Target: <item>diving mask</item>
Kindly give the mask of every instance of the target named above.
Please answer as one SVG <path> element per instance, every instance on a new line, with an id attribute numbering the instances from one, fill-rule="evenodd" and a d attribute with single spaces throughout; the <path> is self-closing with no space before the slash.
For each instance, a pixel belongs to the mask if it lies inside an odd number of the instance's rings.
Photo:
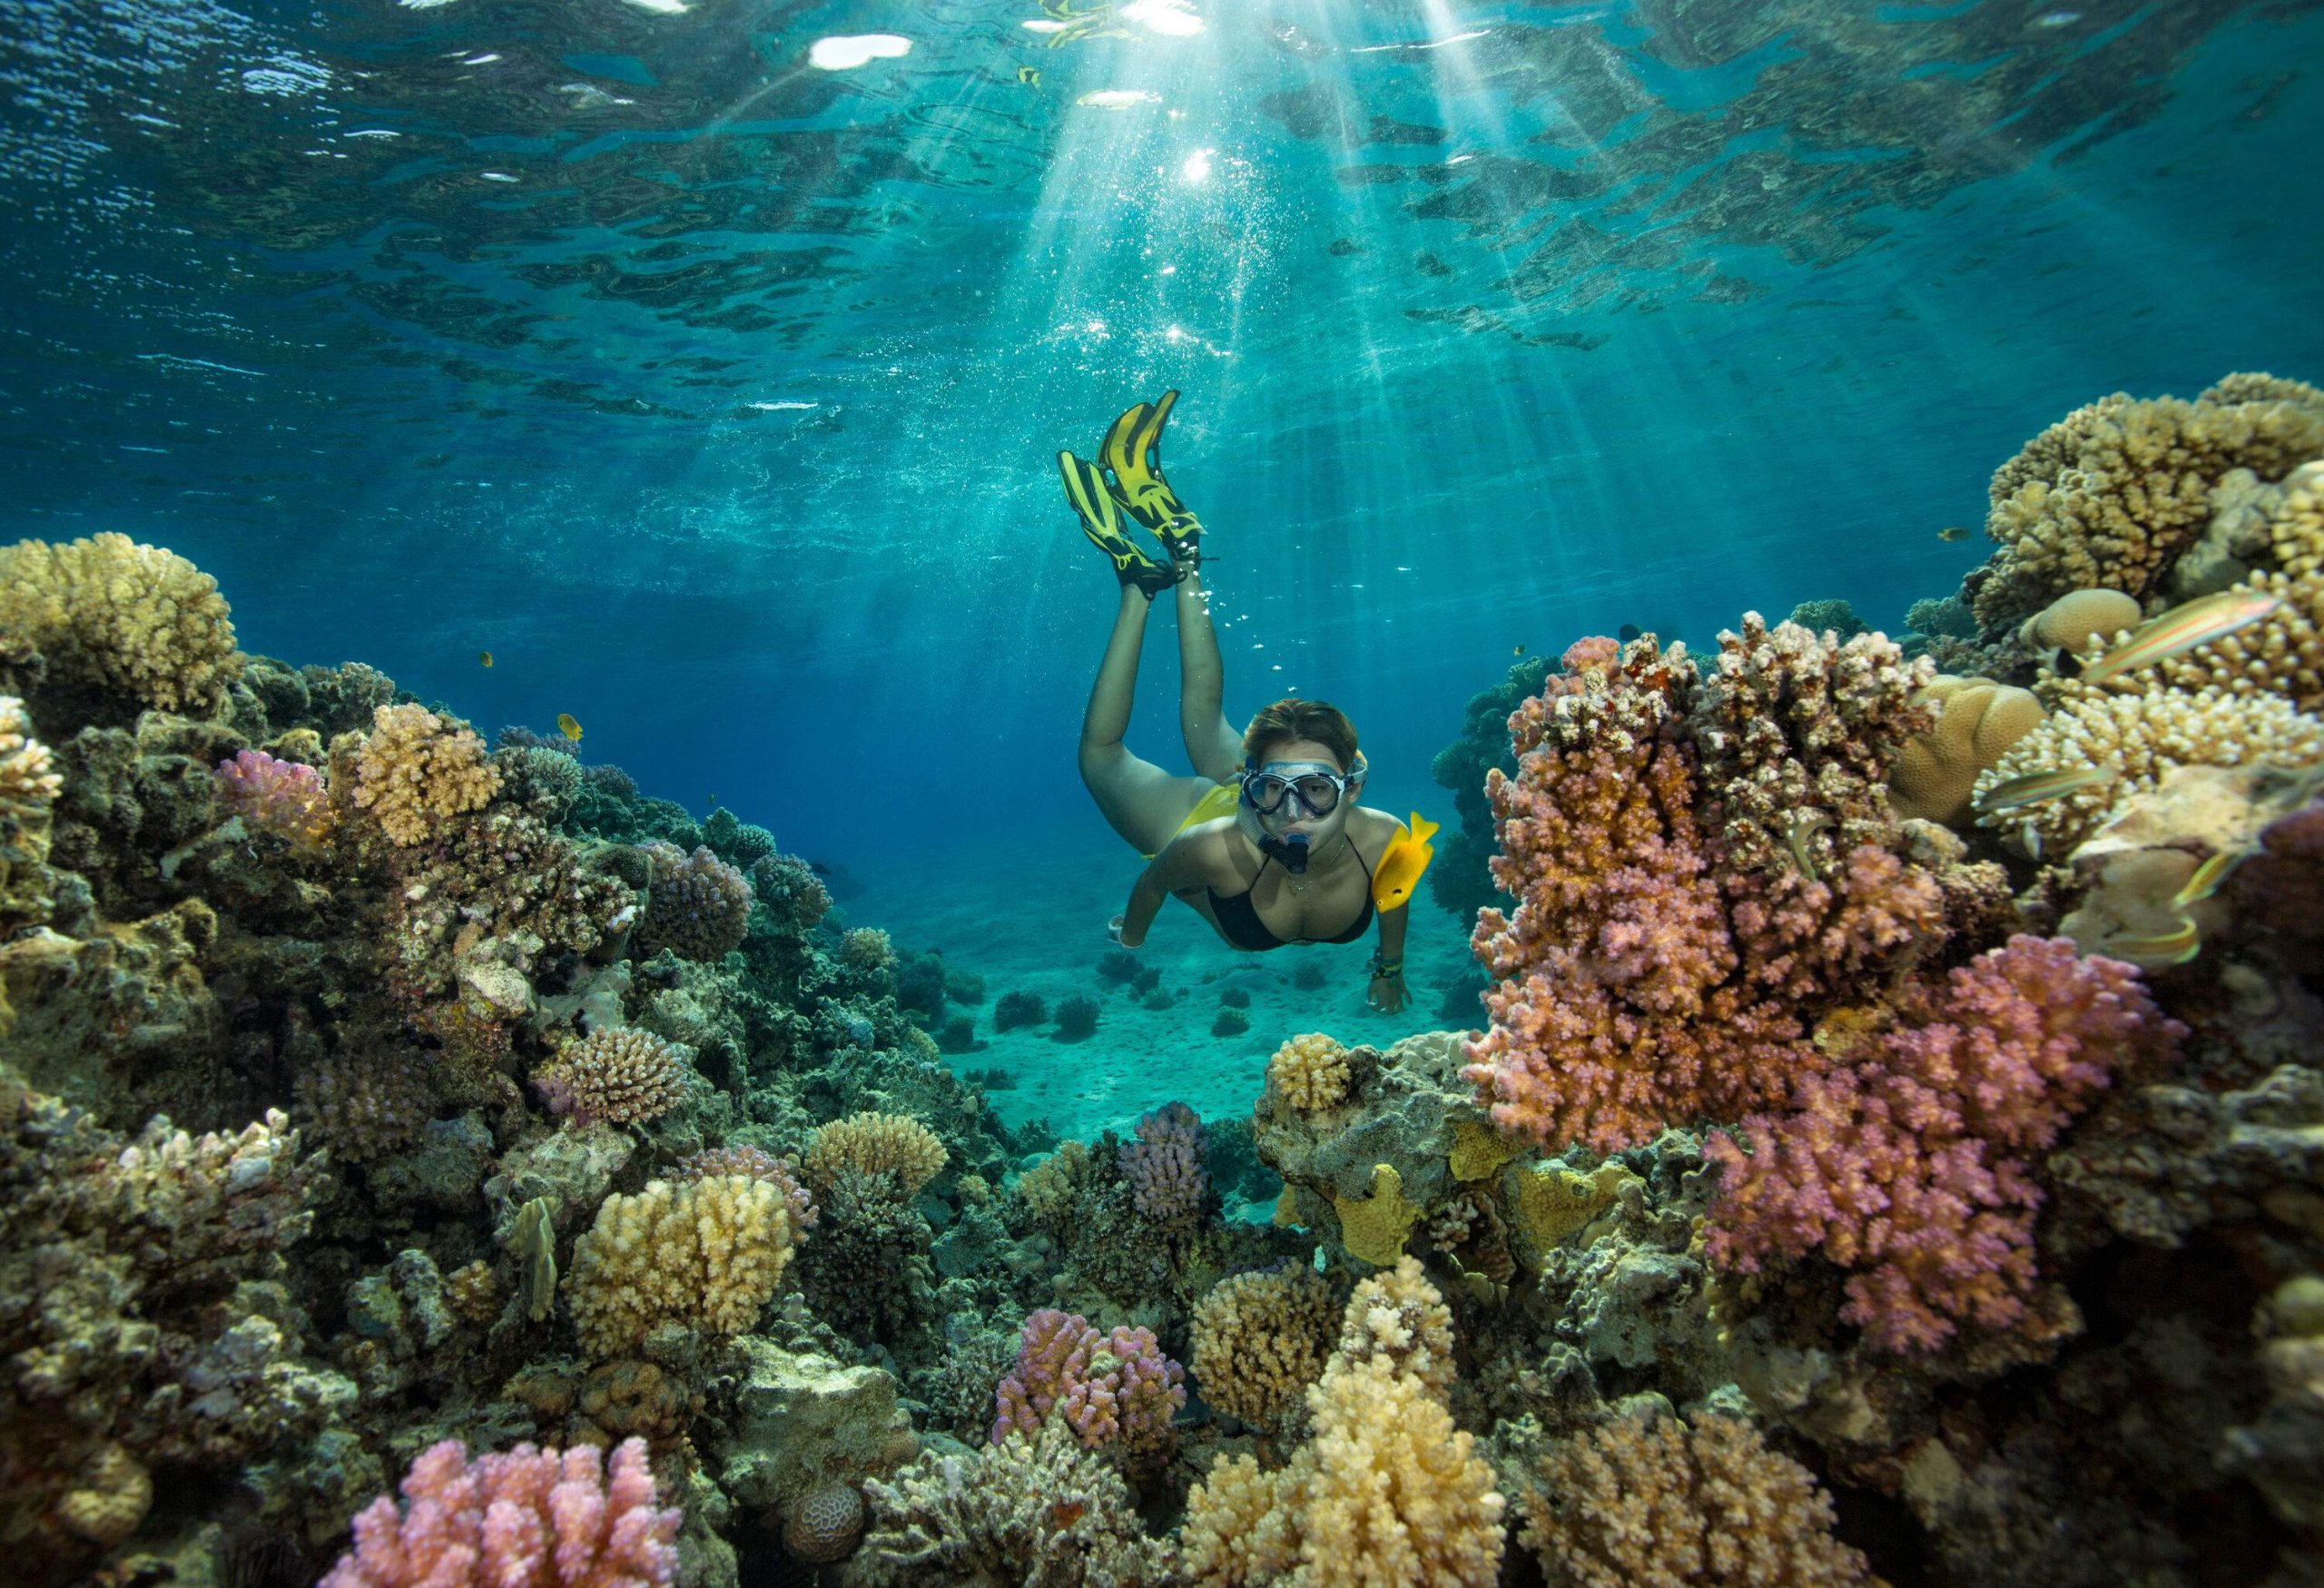
<path id="1" fill-rule="evenodd" d="M 1319 819 L 1331 814 L 1347 791 L 1362 784 L 1366 767 L 1360 755 L 1347 773 L 1323 762 L 1269 762 L 1256 768 L 1246 767 L 1241 779 L 1241 800 L 1258 814 L 1275 815 L 1293 801 L 1308 817 Z"/>

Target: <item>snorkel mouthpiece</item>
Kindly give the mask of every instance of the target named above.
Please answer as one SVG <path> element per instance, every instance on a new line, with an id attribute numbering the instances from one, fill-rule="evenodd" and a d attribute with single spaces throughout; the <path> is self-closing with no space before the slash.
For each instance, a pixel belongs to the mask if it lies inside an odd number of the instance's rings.
<path id="1" fill-rule="evenodd" d="M 1303 874 L 1307 868 L 1309 843 L 1308 835 L 1304 833 L 1292 833 L 1277 843 L 1278 860 L 1287 873 L 1294 875 Z"/>

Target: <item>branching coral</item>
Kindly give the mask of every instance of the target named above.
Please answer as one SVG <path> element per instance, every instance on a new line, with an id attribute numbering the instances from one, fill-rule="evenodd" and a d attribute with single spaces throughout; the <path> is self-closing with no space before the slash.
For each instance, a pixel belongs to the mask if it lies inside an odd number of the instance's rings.
<path id="1" fill-rule="evenodd" d="M 213 773 L 221 810 L 242 817 L 249 829 L 272 837 L 299 852 L 315 852 L 327 842 L 337 816 L 320 774 L 310 765 L 277 759 L 262 752 L 247 748 L 218 764 Z"/>
<path id="2" fill-rule="evenodd" d="M 777 1158 L 752 1146 L 729 1146 L 696 1151 L 681 1159 L 676 1167 L 681 1179 L 694 1180 L 735 1174 L 747 1175 L 774 1185 L 783 1195 L 792 1215 L 795 1232 L 812 1228 L 820 1217 L 810 1194 L 799 1179 L 800 1164 L 794 1155 Z"/>
<path id="3" fill-rule="evenodd" d="M 412 1049 L 395 1048 L 378 1052 L 332 1056 L 305 1066 L 293 1085 L 300 1115 L 338 1158 L 357 1163 L 374 1161 L 405 1147 L 430 1119 L 435 1100 L 421 1055 Z"/>
<path id="4" fill-rule="evenodd" d="M 32 540 L 0 548 L 0 630 L 22 635 L 46 658 L 51 676 L 103 690 L 134 704 L 199 716 L 215 714 L 242 666 L 227 607 L 213 579 L 169 549 L 137 544 L 119 533 L 103 533 L 60 546 Z"/>
<path id="5" fill-rule="evenodd" d="M 666 948 L 684 959 L 714 962 L 741 945 L 746 932 L 753 899 L 750 884 L 740 871 L 718 858 L 707 846 L 697 846 L 690 855 L 674 844 L 655 840 L 643 846 L 653 865 L 646 911 L 641 929 L 642 946 L 649 952 Z"/>
<path id="6" fill-rule="evenodd" d="M 1727 1136 L 1713 1137 L 1705 1153 L 1723 1172 L 1709 1251 L 1720 1265 L 1748 1272 L 1817 1249 L 1850 1272 L 1845 1316 L 1885 1350 L 1934 1349 L 1965 1323 L 2001 1331 L 2021 1320 L 2034 1281 L 2034 1219 L 2043 1196 L 2033 1178 L 2033 1162 L 2119 1068 L 2169 1059 L 2185 1029 L 2162 1016 L 2128 964 L 2078 955 L 2071 942 L 2020 936 L 1952 972 L 1943 989 L 1914 995 L 1902 1012 L 1908 1022 L 1879 1034 L 1828 1073 L 1800 1077 L 1787 1111 L 1755 1114 L 1743 1128 L 1755 1150 L 1748 1157 Z"/>
<path id="7" fill-rule="evenodd" d="M 636 1350 L 657 1325 L 673 1322 L 714 1336 L 734 1336 L 750 1328 L 772 1297 L 793 1250 L 794 1232 L 783 1192 L 771 1183 L 738 1174 L 676 1184 L 655 1179 L 635 1196 L 612 1195 L 600 1207 L 591 1229 L 576 1239 L 567 1287 L 582 1346 L 601 1359 Z"/>
<path id="8" fill-rule="evenodd" d="M 356 753 L 355 805 L 371 812 L 381 829 L 397 845 L 414 846 L 439 833 L 450 819 L 483 807 L 499 789 L 502 776 L 487 757 L 483 741 L 466 725 L 415 704 L 379 706 L 374 711 L 373 730 Z"/>
<path id="9" fill-rule="evenodd" d="M 1037 1433 L 1052 1415 L 1068 1425 L 1085 1447 L 1116 1453 L 1132 1471 L 1155 1470 L 1176 1450 L 1177 1436 L 1173 1420 L 1187 1400 L 1182 1366 L 1164 1355 L 1150 1329 L 1119 1326 L 1102 1335 L 1081 1316 L 1044 1307 L 1024 1319 L 1016 1368 L 998 1385 L 991 1439 L 997 1445 L 1012 1432 Z"/>
<path id="10" fill-rule="evenodd" d="M 601 1029 L 566 1047 L 555 1061 L 532 1078 L 555 1114 L 571 1114 L 576 1126 L 606 1121 L 620 1124 L 642 1123 L 661 1117 L 684 1100 L 690 1070 L 688 1050 L 649 1032 L 632 1029 Z"/>
<path id="11" fill-rule="evenodd" d="M 2159 687 L 2137 693 L 2112 693 L 2072 681 L 2060 681 L 2052 714 L 1977 780 L 1980 796 L 2013 779 L 2052 771 L 2102 770 L 2112 774 L 2038 804 L 1989 814 L 1984 823 L 2037 833 L 2044 853 L 2063 854 L 2087 837 L 2132 795 L 2154 789 L 2171 769 L 2190 765 L 2237 766 L 2264 761 L 2292 768 L 2324 764 L 2324 722 L 2296 711 L 2289 701 L 2274 695 L 2232 696 L 2208 690 L 2191 694 Z"/>
<path id="12" fill-rule="evenodd" d="M 1327 1286 L 1311 1268 L 1301 1267 L 1236 1274 L 1214 1286 L 1196 1306 L 1192 1325 L 1192 1371 L 1205 1403 L 1219 1412 L 1264 1426 L 1280 1426 L 1301 1406 L 1306 1387 L 1319 1377 L 1331 1348 L 1334 1313 Z"/>
<path id="13" fill-rule="evenodd" d="M 52 769 L 54 757 L 48 747 L 30 736 L 31 725 L 19 699 L 0 695 L 0 932 L 45 918 L 51 905 L 45 863 L 51 846 L 54 803 L 62 788 L 62 776 Z"/>
<path id="14" fill-rule="evenodd" d="M 355 1396 L 348 1381 L 300 1361 L 297 1340 L 304 1324 L 282 1290 L 283 1253 L 305 1235 L 326 1185 L 319 1159 L 300 1157 L 299 1138 L 279 1112 L 239 1133 L 191 1137 L 160 1118 L 128 1144 L 54 1100 L 8 1090 L 0 1108 L 0 1423 L 9 1426 L 9 1491 L 1 1502 L 16 1571 L 29 1583 L 58 1580 L 94 1552 L 116 1544 L 143 1520 L 155 1465 L 227 1471 L 282 1446 L 315 1438 Z"/>
<path id="15" fill-rule="evenodd" d="M 395 941 L 408 970 L 440 977 L 458 959 L 488 937 L 498 953 L 526 968 L 566 954 L 587 954 L 627 926 L 637 912 L 629 889 L 616 877 L 586 870 L 573 843 L 527 814 L 496 808 L 484 815 L 451 823 L 394 904 Z"/>
<path id="16" fill-rule="evenodd" d="M 1834 1506 L 1805 1467 L 1768 1447 L 1750 1424 L 1699 1412 L 1688 1420 L 1620 1421 L 1551 1445 L 1538 1460 L 1534 1482 L 1520 1496 L 1522 1544 L 1536 1553 L 1550 1588 L 1669 1588 L 1781 1584 L 1785 1588 L 1839 1588 L 1868 1580 L 1864 1555 L 1833 1538 Z"/>
<path id="17" fill-rule="evenodd" d="M 866 1484 L 872 1519 L 850 1570 L 869 1588 L 976 1588 L 1006 1583 L 1030 1588 L 1166 1588 L 1177 1580 L 1169 1545 L 1145 1536 L 1120 1473 L 1103 1457 L 1084 1448 L 1060 1420 L 1033 1436 L 1016 1433 L 971 1458 L 927 1451 L 891 1481 Z"/>
<path id="18" fill-rule="evenodd" d="M 665 1588 L 675 1579 L 682 1510 L 658 1508 L 645 1442 L 633 1436 L 615 1448 L 603 1469 L 599 1449 L 584 1444 L 562 1453 L 519 1444 L 512 1452 L 468 1460 L 465 1445 L 454 1439 L 437 1444 L 415 1458 L 400 1486 L 406 1503 L 400 1513 L 392 1498 L 383 1494 L 354 1519 L 354 1545 L 322 1580 L 321 1588 Z"/>
<path id="19" fill-rule="evenodd" d="M 2171 397 L 2141 401 L 2119 393 L 2079 409 L 2037 436 L 1992 478 L 1988 533 L 2004 547 L 1978 579 L 1972 604 L 1987 632 L 2001 630 L 2070 590 L 2104 587 L 2143 599 L 2155 592 L 2172 561 L 2201 537 L 2211 518 L 2213 490 L 2236 469 L 2248 469 L 2265 480 L 2280 479 L 2299 464 L 2324 454 L 2324 394 L 2292 382 L 2233 375 L 2191 403 Z"/>
<path id="20" fill-rule="evenodd" d="M 1135 1139 L 1119 1149 L 1119 1165 L 1131 1188 L 1133 1205 L 1146 1218 L 1165 1222 L 1182 1222 L 1198 1217 L 1209 1187 L 1203 1163 L 1205 1139 L 1198 1117 L 1184 1103 L 1173 1102 L 1142 1116 L 1136 1128 Z"/>
<path id="21" fill-rule="evenodd" d="M 1499 1578 L 1503 1500 L 1468 1433 L 1456 1431 L 1442 1394 L 1452 1366 L 1435 1354 L 1441 1301 L 1409 1258 L 1393 1277 L 1383 1276 L 1350 1303 L 1343 1321 L 1342 1346 L 1306 1396 L 1315 1434 L 1281 1472 L 1263 1473 L 1250 1458 L 1216 1457 L 1205 1482 L 1190 1491 L 1181 1541 L 1187 1575 L 1203 1588 L 1236 1588 L 1279 1582 L 1292 1588 L 1488 1588 Z"/>
<path id="22" fill-rule="evenodd" d="M 830 1187 L 842 1169 L 894 1176 L 904 1197 L 912 1197 L 942 1169 L 950 1155 L 940 1140 L 925 1125 L 907 1115 L 864 1111 L 825 1124 L 818 1129 L 802 1161 L 806 1179 L 820 1189 Z"/>
<path id="23" fill-rule="evenodd" d="M 1350 1079 L 1346 1047 L 1326 1033 L 1317 1032 L 1295 1035 L 1283 1043 L 1270 1059 L 1267 1072 L 1270 1088 L 1293 1110 L 1309 1113 L 1333 1107 L 1345 1097 Z"/>

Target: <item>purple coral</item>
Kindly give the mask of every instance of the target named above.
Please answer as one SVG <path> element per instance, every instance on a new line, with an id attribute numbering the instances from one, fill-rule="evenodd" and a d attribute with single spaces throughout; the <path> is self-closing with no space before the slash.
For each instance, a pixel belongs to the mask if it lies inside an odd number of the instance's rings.
<path id="1" fill-rule="evenodd" d="M 2120 1067 L 2169 1058 L 2186 1028 L 2162 1016 L 2130 964 L 2078 954 L 2072 942 L 2021 936 L 1953 972 L 1944 987 L 1913 997 L 1901 1011 L 1911 1024 L 1878 1036 L 1854 1062 L 1798 1078 L 1787 1111 L 1754 1114 L 1744 1126 L 1756 1149 L 1748 1158 L 1731 1139 L 1715 1134 L 1705 1149 L 1723 1172 L 1708 1250 L 1725 1267 L 1756 1273 L 1766 1259 L 1793 1260 L 1817 1248 L 1851 1273 L 1844 1316 L 1886 1350 L 1935 1349 L 1964 1322 L 2003 1330 L 2021 1321 L 2035 1276 L 2034 1222 L 2043 1195 L 2032 1178 L 2033 1162 Z"/>
<path id="2" fill-rule="evenodd" d="M 1198 1116 L 1183 1102 L 1172 1102 L 1142 1117 L 1136 1128 L 1136 1139 L 1120 1147 L 1119 1166 L 1131 1184 L 1134 1205 L 1145 1217 L 1164 1221 L 1190 1218 L 1199 1212 L 1208 1188 L 1203 1163 L 1205 1138 Z"/>
<path id="3" fill-rule="evenodd" d="M 651 950 L 669 949 L 684 959 L 714 962 L 740 945 L 746 932 L 753 897 L 750 884 L 740 871 L 719 859 L 707 846 L 697 846 L 689 856 L 675 845 L 657 839 L 643 846 L 654 866 L 643 932 Z"/>
<path id="4" fill-rule="evenodd" d="M 681 1510 L 658 1508 L 645 1439 L 632 1436 L 613 1451 L 609 1474 L 601 1474 L 599 1451 L 585 1445 L 561 1453 L 520 1443 L 511 1453 L 468 1460 L 460 1441 L 444 1440 L 416 1457 L 400 1486 L 407 1503 L 400 1514 L 393 1499 L 382 1494 L 353 1520 L 354 1545 L 322 1580 L 320 1588 L 666 1588 L 675 1576 Z"/>
<path id="5" fill-rule="evenodd" d="M 221 805 L 232 814 L 241 816 L 248 826 L 302 851 L 319 848 L 329 836 L 334 819 L 327 789 L 317 769 L 300 763 L 281 760 L 258 750 L 245 749 L 215 766 L 213 779 Z"/>
<path id="6" fill-rule="evenodd" d="M 1081 1316 L 1045 1307 L 1029 1316 L 1022 1326 L 1017 1368 L 1000 1384 L 991 1441 L 998 1445 L 1013 1430 L 1037 1435 L 1054 1411 L 1061 1415 L 1087 1449 L 1112 1448 L 1133 1466 L 1157 1466 L 1176 1446 L 1175 1414 L 1186 1405 L 1183 1366 L 1165 1356 L 1150 1329 L 1118 1326 L 1103 1336 Z"/>

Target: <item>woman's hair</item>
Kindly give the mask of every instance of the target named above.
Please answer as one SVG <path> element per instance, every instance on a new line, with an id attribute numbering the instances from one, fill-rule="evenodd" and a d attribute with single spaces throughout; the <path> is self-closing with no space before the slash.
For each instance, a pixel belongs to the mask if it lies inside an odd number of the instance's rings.
<path id="1" fill-rule="evenodd" d="M 1242 741 L 1246 763 L 1255 765 L 1264 761 L 1263 752 L 1271 745 L 1300 738 L 1322 744 L 1331 751 L 1344 771 L 1354 765 L 1358 746 L 1355 728 L 1343 711 L 1326 703 L 1287 696 L 1261 709 L 1251 721 Z"/>

